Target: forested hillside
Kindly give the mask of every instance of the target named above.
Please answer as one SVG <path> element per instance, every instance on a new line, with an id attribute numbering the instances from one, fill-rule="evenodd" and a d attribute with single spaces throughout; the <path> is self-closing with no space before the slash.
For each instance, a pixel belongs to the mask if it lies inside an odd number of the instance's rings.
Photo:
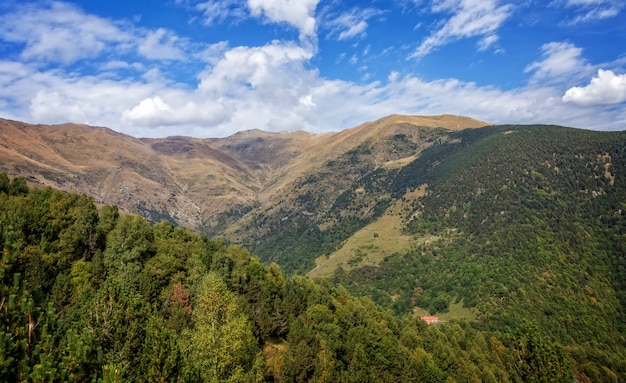
<path id="1" fill-rule="evenodd" d="M 448 142 L 425 150 L 419 158 L 399 171 L 390 183 L 392 195 L 400 199 L 409 190 L 427 186 L 427 193 L 405 209 L 406 234 L 411 235 L 415 244 L 411 251 L 388 257 L 377 267 L 358 267 L 346 272 L 340 269 L 335 273 L 334 280 L 347 286 L 351 292 L 374 297 L 378 303 L 393 308 L 399 313 L 414 311 L 442 315 L 451 310 L 457 310 L 456 317 L 473 317 L 482 329 L 507 333 L 516 332 L 522 319 L 533 321 L 539 332 L 562 344 L 580 369 L 594 381 L 624 380 L 626 317 L 626 132 L 594 132 L 547 126 L 502 126 L 450 133 Z M 612 366 L 612 373 L 593 364 Z M 424 237 L 434 239 L 429 242 L 419 241 Z"/>
<path id="2" fill-rule="evenodd" d="M 296 179 L 276 203 L 249 213 L 240 228 L 233 233 L 228 232 L 228 237 L 247 246 L 267 262 L 277 262 L 289 273 L 305 273 L 314 267 L 314 260 L 321 255 L 332 253 L 340 244 L 362 227 L 381 215 L 389 206 L 392 200 L 388 189 L 390 176 L 397 174 L 398 169 L 386 169 L 384 165 L 415 156 L 438 140 L 445 139 L 448 130 L 421 127 L 410 124 L 396 125 L 394 134 L 379 136 L 364 142 L 332 159 L 326 161 L 318 168 Z"/>
<path id="3" fill-rule="evenodd" d="M 23 178 L 10 179 L 2 174 L 0 178 L 0 245 L 3 254 L 0 266 L 0 381 L 54 382 L 59 381 L 171 381 L 386 382 L 411 381 L 418 382 L 471 381 L 475 382 L 624 381 L 623 337 L 613 340 L 613 350 L 595 342 L 563 347 L 530 316 L 512 316 L 508 326 L 498 331 L 487 330 L 475 323 L 460 321 L 430 325 L 411 315 L 397 315 L 374 304 L 371 300 L 352 297 L 345 289 L 302 277 L 286 277 L 275 263 L 266 267 L 244 249 L 207 238 L 165 222 L 150 226 L 142 217 L 119 214 L 115 206 L 105 206 L 98 211 L 89 197 L 45 189 L 28 189 Z"/>
<path id="4" fill-rule="evenodd" d="M 163 222 L 155 223 L 106 205 L 97 208 L 91 197 L 47 188 L 28 188 L 25 178 L 0 175 L 0 381 L 292 381 L 541 382 L 626 382 L 626 132 L 595 132 L 552 126 L 494 126 L 456 131 L 400 125 L 384 136 L 372 136 L 281 188 L 275 203 L 250 212 L 231 234 L 249 243 L 260 258 L 253 257 L 246 249 Z M 292 274 L 312 269 L 314 261 L 331 263 L 330 274 L 314 280 Z M 331 254 L 350 240 L 349 258 L 334 263 Z M 379 247 L 384 239 L 404 243 L 395 253 L 384 253 Z M 418 317 L 437 314 L 444 322 L 428 325 Z M 390 231 L 368 231 L 391 224 Z"/>

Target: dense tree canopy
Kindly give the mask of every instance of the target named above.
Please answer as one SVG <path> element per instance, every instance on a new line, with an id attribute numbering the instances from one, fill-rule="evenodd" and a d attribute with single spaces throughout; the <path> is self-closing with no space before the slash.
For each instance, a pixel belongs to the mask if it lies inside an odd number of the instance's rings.
<path id="1" fill-rule="evenodd" d="M 112 205 L 97 209 L 89 197 L 45 189 L 28 189 L 23 182 L 0 175 L 0 381 L 117 381 L 182 382 L 186 381 L 235 382 L 273 381 L 280 382 L 421 382 L 626 381 L 623 324 L 602 324 L 591 337 L 572 331 L 570 340 L 545 332 L 545 323 L 534 315 L 526 315 L 516 306 L 508 303 L 509 316 L 499 315 L 500 330 L 474 322 L 458 321 L 429 325 L 414 316 L 382 308 L 368 298 L 356 298 L 342 287 L 297 276 L 287 277 L 276 264 L 265 265 L 242 248 L 213 240 L 165 222 L 152 225 L 137 216 L 121 214 Z M 469 303 L 476 292 L 471 278 L 491 278 L 482 285 L 504 300 L 512 289 L 521 295 L 525 281 L 497 280 L 498 271 L 476 271 L 451 280 L 458 285 L 440 287 L 435 280 L 407 288 L 424 290 L 413 298 L 421 305 L 441 309 L 468 284 L 468 292 L 462 298 Z M 580 289 L 592 289 L 597 305 L 606 305 L 606 313 L 617 313 L 608 306 L 621 303 L 624 295 L 614 296 L 592 275 Z M 558 306 L 561 292 L 546 293 L 540 310 L 553 309 L 553 315 L 567 320 L 567 312 L 578 302 Z M 422 263 L 438 263 L 433 254 L 416 263 L 413 278 L 429 272 Z M 529 256 L 540 266 L 542 247 Z M 600 243 L 589 249 L 602 257 Z M 456 263 L 441 263 L 438 267 L 457 267 Z M 405 296 L 399 293 L 396 302 L 401 306 Z M 531 289 L 523 294 L 539 300 Z M 400 278 L 389 264 L 390 275 Z M 592 273 L 603 271 L 590 265 Z M 453 247 L 442 252 L 461 251 Z"/>

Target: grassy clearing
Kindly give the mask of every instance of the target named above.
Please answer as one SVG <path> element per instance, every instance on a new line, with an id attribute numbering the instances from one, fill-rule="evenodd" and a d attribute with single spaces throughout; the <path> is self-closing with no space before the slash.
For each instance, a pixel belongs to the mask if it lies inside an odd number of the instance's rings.
<path id="1" fill-rule="evenodd" d="M 432 237 L 417 239 L 404 235 L 402 231 L 403 223 L 399 216 L 391 215 L 383 215 L 377 220 L 357 232 L 345 242 L 341 248 L 329 256 L 322 256 L 316 259 L 316 268 L 310 271 L 307 275 L 314 278 L 329 276 L 340 266 L 346 270 L 367 265 L 378 265 L 389 255 L 409 250 L 413 244 L 429 242 L 437 238 Z"/>
<path id="2" fill-rule="evenodd" d="M 405 251 L 410 248 L 411 238 L 402 234 L 402 223 L 401 218 L 397 216 L 383 215 L 377 220 L 368 225 L 357 232 L 345 242 L 341 248 L 329 256 L 323 256 L 316 259 L 316 268 L 310 271 L 307 275 L 314 278 L 329 276 L 340 266 L 346 270 L 365 265 L 378 265 L 385 257 L 397 252 Z"/>
<path id="3" fill-rule="evenodd" d="M 469 321 L 475 321 L 477 316 L 473 309 L 463 307 L 463 302 L 454 303 L 454 301 L 452 301 L 449 306 L 448 312 L 444 313 L 439 313 L 438 315 L 441 320 L 448 321 L 454 319 L 461 319 Z"/>
<path id="4" fill-rule="evenodd" d="M 452 300 L 449 306 L 448 312 L 442 313 L 437 313 L 433 315 L 436 316 L 442 321 L 458 320 L 475 321 L 477 317 L 476 312 L 472 309 L 463 307 L 463 302 L 454 303 L 454 300 Z M 428 311 L 422 308 L 418 307 L 414 307 L 413 312 L 414 317 L 430 316 L 431 315 Z"/>
<path id="5" fill-rule="evenodd" d="M 414 161 L 418 156 L 417 155 L 413 156 L 407 157 L 392 161 L 389 161 L 382 165 L 383 168 L 389 170 L 394 169 L 398 169 L 403 167 Z"/>
<path id="6" fill-rule="evenodd" d="M 404 235 L 403 231 L 404 223 L 401 217 L 403 204 L 399 201 L 391 206 L 384 215 L 357 232 L 343 243 L 342 247 L 328 256 L 320 256 L 315 261 L 316 267 L 307 274 L 310 278 L 329 277 L 337 268 L 341 267 L 347 271 L 351 269 L 369 265 L 378 265 L 388 256 L 410 250 L 411 246 L 428 243 L 438 239 L 438 237 L 430 236 L 419 238 Z M 406 194 L 404 199 L 411 200 L 422 197 L 426 191 L 428 185 L 422 185 L 421 187 Z"/>

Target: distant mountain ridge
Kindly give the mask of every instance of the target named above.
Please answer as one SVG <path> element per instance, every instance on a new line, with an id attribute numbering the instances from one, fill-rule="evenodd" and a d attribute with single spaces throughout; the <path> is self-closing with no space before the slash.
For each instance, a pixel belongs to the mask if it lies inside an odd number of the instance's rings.
<path id="1" fill-rule="evenodd" d="M 488 125 L 483 122 L 468 118 L 448 115 L 429 117 L 391 115 L 383 119 L 336 133 L 313 134 L 302 131 L 271 133 L 258 130 L 243 131 L 226 138 L 214 139 L 202 139 L 187 137 L 172 137 L 157 139 L 139 139 L 119 133 L 107 128 L 77 124 L 39 125 L 0 119 L 0 170 L 12 176 L 25 176 L 28 182 L 36 186 L 51 186 L 62 190 L 90 194 L 98 204 L 117 204 L 122 210 L 140 214 L 153 221 L 167 219 L 192 228 L 206 228 L 210 234 L 218 234 L 233 222 L 228 217 L 237 217 L 253 208 L 270 203 L 286 186 L 317 168 L 368 140 L 405 131 L 410 132 L 413 127 L 440 128 L 451 130 Z"/>

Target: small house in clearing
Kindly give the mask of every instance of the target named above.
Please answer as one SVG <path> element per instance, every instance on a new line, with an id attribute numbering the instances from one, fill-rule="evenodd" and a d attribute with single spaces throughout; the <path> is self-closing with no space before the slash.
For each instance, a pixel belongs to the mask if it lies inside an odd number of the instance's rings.
<path id="1" fill-rule="evenodd" d="M 439 322 L 439 318 L 435 316 L 422 316 L 421 319 L 427 323 L 429 324 L 433 323 L 437 323 Z"/>

